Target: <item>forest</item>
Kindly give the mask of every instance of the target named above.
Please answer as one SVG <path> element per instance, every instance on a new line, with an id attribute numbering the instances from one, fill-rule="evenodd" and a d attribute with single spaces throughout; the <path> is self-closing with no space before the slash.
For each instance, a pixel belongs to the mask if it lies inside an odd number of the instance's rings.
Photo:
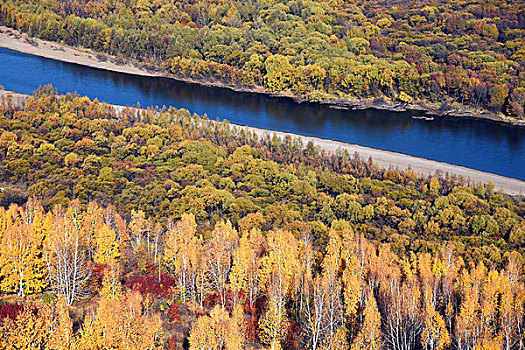
<path id="1" fill-rule="evenodd" d="M 215 82 L 232 87 L 253 89 L 294 96 L 298 99 L 318 102 L 371 101 L 378 103 L 389 101 L 398 105 L 423 103 L 445 113 L 454 106 L 464 106 L 474 111 L 489 111 L 523 119 L 525 102 L 525 2 L 509 0 L 393 1 L 377 0 L 361 1 L 326 0 L 322 1 L 302 0 L 185 0 L 177 1 L 155 0 L 14 0 L 0 0 L 0 24 L 25 32 L 30 36 L 94 50 L 100 60 L 114 59 L 121 63 L 133 61 L 142 67 L 206 83 Z"/>
<path id="2" fill-rule="evenodd" d="M 492 184 L 472 184 L 448 174 L 424 177 L 411 170 L 381 169 L 372 162 L 347 153 L 327 154 L 311 143 L 304 145 L 300 139 L 262 136 L 174 108 L 119 108 L 72 94 L 59 96 L 52 87 L 43 87 L 27 100 L 22 109 L 7 97 L 0 102 L 0 348 L 11 349 L 301 349 L 360 350 L 525 349 L 525 287 L 523 272 L 525 240 L 525 200 L 496 191 Z"/>

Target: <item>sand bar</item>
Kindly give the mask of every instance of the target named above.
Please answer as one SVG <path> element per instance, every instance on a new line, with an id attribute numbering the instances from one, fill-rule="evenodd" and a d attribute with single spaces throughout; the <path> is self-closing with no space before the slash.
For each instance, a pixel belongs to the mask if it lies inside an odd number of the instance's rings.
<path id="1" fill-rule="evenodd" d="M 120 65 L 109 61 L 104 61 L 97 58 L 97 54 L 89 50 L 83 49 L 74 49 L 64 45 L 35 38 L 30 38 L 24 33 L 22 34 L 15 30 L 4 26 L 0 26 L 0 47 L 6 48 L 20 52 L 70 63 L 78 64 L 95 68 L 124 73 L 146 76 L 165 76 L 164 74 L 145 71 L 130 64 L 124 64 Z"/>
<path id="2" fill-rule="evenodd" d="M 293 138 L 298 137 L 302 139 L 305 146 L 310 140 L 316 145 L 329 152 L 334 152 L 338 150 L 347 150 L 351 156 L 356 152 L 359 154 L 360 158 L 366 160 L 371 157 L 374 163 L 384 168 L 390 168 L 403 170 L 411 168 L 418 173 L 426 175 L 434 175 L 438 172 L 452 174 L 463 177 L 467 181 L 471 183 L 485 183 L 492 182 L 495 186 L 495 188 L 511 195 L 525 195 L 525 181 L 520 180 L 447 163 L 430 160 L 400 153 L 383 150 L 337 141 L 305 136 L 282 132 L 260 129 L 252 127 L 244 127 L 253 131 L 259 135 L 270 133 L 271 135 L 275 134 L 282 138 L 287 135 Z"/>

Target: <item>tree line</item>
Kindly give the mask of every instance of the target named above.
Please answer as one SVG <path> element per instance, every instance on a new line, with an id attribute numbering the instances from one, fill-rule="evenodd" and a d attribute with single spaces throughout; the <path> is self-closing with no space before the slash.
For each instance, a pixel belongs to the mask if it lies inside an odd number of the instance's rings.
<path id="1" fill-rule="evenodd" d="M 216 1 L 108 1 L 23 1 L 1 0 L 0 5 L 0 24 L 21 30 L 31 36 L 92 49 L 99 53 L 99 59 L 107 59 L 105 53 L 116 57 L 117 62 L 135 61 L 145 67 L 204 82 L 214 81 L 236 87 L 261 88 L 269 92 L 286 93 L 312 101 L 323 101 L 344 99 L 387 100 L 402 104 L 423 101 L 445 111 L 450 105 L 459 104 L 522 118 L 525 104 L 525 82 L 523 68 L 525 53 L 525 4 L 514 1 L 500 1 L 496 4 L 489 0 L 432 2 L 396 2 L 396 6 L 381 0 L 363 2 L 353 1 L 281 1 L 237 0 L 232 2 Z"/>
<path id="2" fill-rule="evenodd" d="M 123 219 L 112 206 L 104 208 L 91 201 L 83 210 L 77 199 L 65 207 L 58 205 L 47 213 L 36 199 L 30 199 L 24 206 L 12 205 L 7 209 L 0 209 L 0 285 L 3 292 L 18 294 L 20 302 L 0 304 L 0 344 L 7 349 L 155 349 L 188 347 L 192 349 L 245 349 L 263 345 L 273 349 L 524 349 L 525 288 L 521 255 L 516 252 L 506 253 L 504 266 L 500 267 L 465 262 L 452 244 L 441 244 L 437 254 L 422 253 L 396 254 L 388 243 L 373 244 L 344 222 L 334 223 L 329 230 L 327 243 L 321 247 L 315 245 L 312 230 L 293 232 L 277 228 L 265 232 L 256 227 L 239 231 L 228 221 L 219 221 L 209 230 L 202 230 L 191 213 L 178 220 L 169 217 L 166 225 L 159 224 L 140 211 L 133 211 L 129 222 Z"/>

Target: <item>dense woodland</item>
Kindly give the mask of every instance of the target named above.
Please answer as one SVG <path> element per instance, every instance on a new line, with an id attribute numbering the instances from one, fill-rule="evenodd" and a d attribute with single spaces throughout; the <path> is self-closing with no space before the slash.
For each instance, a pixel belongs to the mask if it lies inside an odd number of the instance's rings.
<path id="1" fill-rule="evenodd" d="M 359 99 L 405 103 L 420 102 L 431 103 L 445 112 L 454 101 L 475 110 L 484 109 L 520 118 L 525 114 L 525 2 L 509 0 L 396 1 L 374 0 L 365 1 L 255 0 L 184 0 L 178 1 L 156 0 L 40 0 L 24 1 L 0 0 L 0 23 L 27 33 L 32 36 L 96 50 L 100 59 L 107 59 L 106 54 L 116 56 L 119 63 L 132 60 L 146 67 L 170 73 L 178 77 L 225 84 L 236 87 L 258 87 L 270 92 L 290 94 L 313 101 Z"/>
<path id="2" fill-rule="evenodd" d="M 379 169 L 372 163 L 344 153 L 327 155 L 310 143 L 304 146 L 299 139 L 262 137 L 176 109 L 120 109 L 75 95 L 56 96 L 52 88 L 43 88 L 27 100 L 22 110 L 7 98 L 0 105 L 0 347 L 7 349 L 335 349 L 418 349 L 525 349 L 525 290 L 522 253 L 525 246 L 525 201 L 495 191 L 492 185 L 471 185 L 450 176 L 423 177 L 410 170 Z"/>

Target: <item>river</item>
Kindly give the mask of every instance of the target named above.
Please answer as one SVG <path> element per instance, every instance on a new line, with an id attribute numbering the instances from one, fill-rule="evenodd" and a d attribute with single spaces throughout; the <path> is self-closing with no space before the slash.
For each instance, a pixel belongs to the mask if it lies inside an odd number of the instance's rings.
<path id="1" fill-rule="evenodd" d="M 525 181 L 525 129 L 490 121 L 465 118 L 437 118 L 433 120 L 417 119 L 418 113 L 404 113 L 375 110 L 355 111 L 333 109 L 328 106 L 309 103 L 298 104 L 288 98 L 277 98 L 260 94 L 237 92 L 222 88 L 209 87 L 162 78 L 145 77 L 107 71 L 49 59 L 0 48 L 0 84 L 7 90 L 23 93 L 32 93 L 39 85 L 52 84 L 62 93 L 74 92 L 112 104 L 150 106 L 171 106 L 187 109 L 191 112 L 207 116 L 212 119 L 227 120 L 236 124 L 281 131 L 357 144 L 454 164 L 519 179 Z"/>

